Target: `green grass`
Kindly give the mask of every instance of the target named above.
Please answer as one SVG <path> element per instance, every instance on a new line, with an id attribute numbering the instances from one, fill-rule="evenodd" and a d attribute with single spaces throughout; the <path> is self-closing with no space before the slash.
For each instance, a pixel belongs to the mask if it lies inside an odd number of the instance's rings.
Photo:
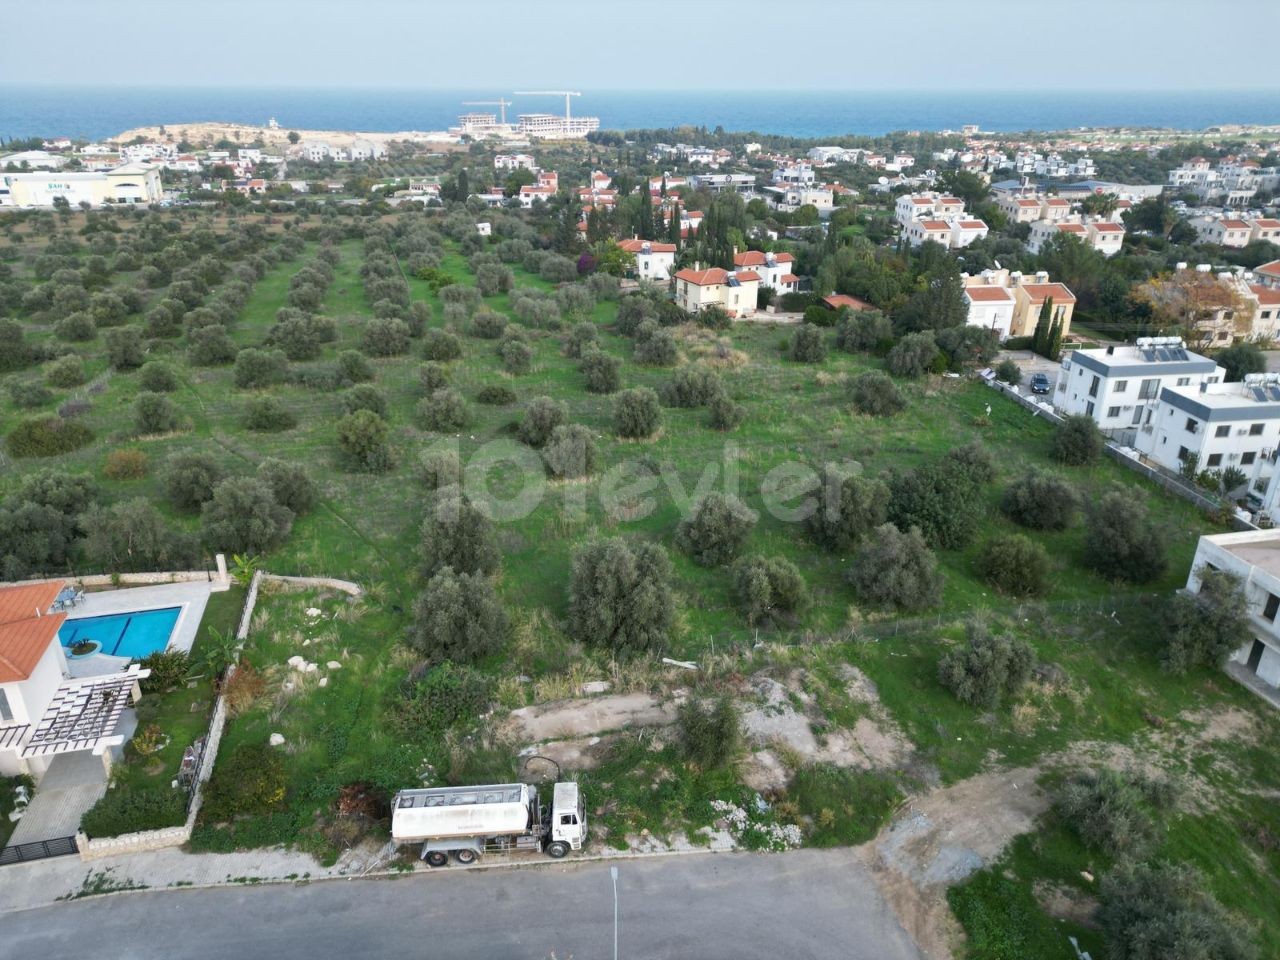
<path id="1" fill-rule="evenodd" d="M 812 765 L 797 770 L 787 791 L 788 798 L 795 802 L 801 813 L 810 823 L 806 839 L 807 844 L 816 847 L 850 846 L 862 843 L 873 838 L 902 800 L 902 794 L 894 778 L 884 773 L 823 765 Z"/>

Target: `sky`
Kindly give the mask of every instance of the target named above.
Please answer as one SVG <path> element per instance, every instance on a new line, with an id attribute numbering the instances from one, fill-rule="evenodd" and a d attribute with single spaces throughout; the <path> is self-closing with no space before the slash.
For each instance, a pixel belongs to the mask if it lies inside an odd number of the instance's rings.
<path id="1" fill-rule="evenodd" d="M 0 103 L 5 82 L 180 87 L 472 88 L 622 90 L 981 90 L 985 89 L 1148 90 L 1277 89 L 1274 54 L 1246 56 L 1249 47 L 1261 54 L 1280 31 L 1280 0 L 1029 0 L 964 4 L 949 0 L 641 0 L 467 0 L 221 0 L 213 5 L 170 0 L 62 0 L 54 5 L 10 0 L 0 30 Z"/>

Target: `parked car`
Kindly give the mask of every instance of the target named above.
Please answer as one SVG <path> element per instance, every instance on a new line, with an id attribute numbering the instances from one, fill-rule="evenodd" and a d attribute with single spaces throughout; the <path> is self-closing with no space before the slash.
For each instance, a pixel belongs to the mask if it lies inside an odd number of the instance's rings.
<path id="1" fill-rule="evenodd" d="M 1048 394 L 1051 389 L 1051 383 L 1047 374 L 1041 372 L 1035 373 L 1030 377 L 1029 384 L 1031 390 L 1033 394 Z"/>

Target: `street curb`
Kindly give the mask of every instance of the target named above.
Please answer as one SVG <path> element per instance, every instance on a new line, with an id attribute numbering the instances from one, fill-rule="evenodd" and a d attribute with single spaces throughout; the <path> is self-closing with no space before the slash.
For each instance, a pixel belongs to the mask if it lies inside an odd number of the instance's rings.
<path id="1" fill-rule="evenodd" d="M 620 852 L 616 854 L 593 854 L 559 860 L 532 858 L 526 861 L 479 863 L 465 866 L 452 864 L 446 869 L 415 869 L 411 871 L 377 870 L 362 874 L 283 878 L 266 878 L 241 881 L 230 880 L 207 883 L 185 883 L 154 887 L 146 886 L 83 895 L 0 911 L 0 916 L 50 908 L 77 902 L 134 894 L 159 893 L 285 885 L 308 885 L 313 883 L 381 879 L 403 879 L 433 875 L 448 876 L 452 872 L 510 869 L 534 869 L 581 864 L 700 855 L 749 854 L 775 856 L 780 855 L 740 849 L 724 850 L 696 849 L 643 852 Z"/>

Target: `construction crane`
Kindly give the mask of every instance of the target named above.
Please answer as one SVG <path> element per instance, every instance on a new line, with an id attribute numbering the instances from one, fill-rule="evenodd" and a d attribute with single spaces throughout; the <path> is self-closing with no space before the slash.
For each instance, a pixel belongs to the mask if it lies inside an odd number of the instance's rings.
<path id="1" fill-rule="evenodd" d="M 559 90 L 551 91 L 543 90 L 545 91 L 516 91 L 514 95 L 537 96 L 565 96 L 565 120 L 567 125 L 570 120 L 570 98 L 583 95 L 579 92 Z"/>
<path id="2" fill-rule="evenodd" d="M 506 125 L 505 108 L 513 103 L 500 98 L 499 100 L 485 101 L 464 101 L 462 105 L 468 106 L 475 105 L 496 105 L 500 106 L 501 120 L 502 125 Z"/>

